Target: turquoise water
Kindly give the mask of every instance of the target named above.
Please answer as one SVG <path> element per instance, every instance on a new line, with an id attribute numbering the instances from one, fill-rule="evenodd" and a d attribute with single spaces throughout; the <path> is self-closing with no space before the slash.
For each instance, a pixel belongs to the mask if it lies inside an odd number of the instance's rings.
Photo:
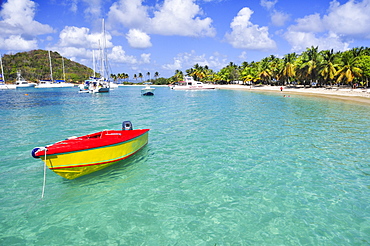
<path id="1" fill-rule="evenodd" d="M 205 91 L 172 91 L 165 87 L 157 87 L 154 97 L 141 97 L 139 87 L 121 87 L 105 95 L 78 94 L 76 89 L 19 89 L 11 91 L 0 91 L 0 122 L 2 133 L 0 141 L 0 245 L 370 245 L 370 106 L 312 97 L 296 96 L 285 98 L 279 93 L 274 94 L 227 90 Z M 37 146 L 43 146 L 69 137 L 82 135 L 106 129 L 120 129 L 123 120 L 131 120 L 135 128 L 150 128 L 149 144 L 133 157 L 101 171 L 73 180 L 66 180 L 47 169 L 45 197 L 41 199 L 43 179 L 43 162 L 30 156 L 30 151 Z"/>

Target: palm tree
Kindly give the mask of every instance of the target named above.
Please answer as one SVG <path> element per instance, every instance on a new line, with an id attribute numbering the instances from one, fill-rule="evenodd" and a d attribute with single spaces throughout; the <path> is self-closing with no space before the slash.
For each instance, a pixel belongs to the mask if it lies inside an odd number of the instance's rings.
<path id="1" fill-rule="evenodd" d="M 326 50 L 321 52 L 321 53 L 323 60 L 320 66 L 319 74 L 323 77 L 327 84 L 328 81 L 330 81 L 330 86 L 332 86 L 332 81 L 333 81 L 335 77 L 337 64 L 336 65 L 334 59 L 335 61 L 336 56 L 332 49 L 330 50 Z"/>
<path id="2" fill-rule="evenodd" d="M 350 82 L 351 86 L 353 81 L 356 77 L 361 77 L 363 71 L 359 67 L 357 61 L 357 57 L 353 57 L 353 55 L 348 52 L 344 52 L 342 55 L 341 60 L 341 68 L 336 72 L 336 76 L 338 76 L 337 81 L 340 82 L 345 81 L 349 84 Z"/>
<path id="3" fill-rule="evenodd" d="M 269 58 L 264 58 L 259 64 L 259 70 L 258 77 L 259 77 L 264 81 L 268 83 L 269 83 L 272 77 L 272 71 L 270 69 L 270 63 Z"/>
<path id="4" fill-rule="evenodd" d="M 183 72 L 180 70 L 176 70 L 175 73 L 174 78 L 176 82 L 181 81 L 179 80 L 183 80 Z"/>
<path id="5" fill-rule="evenodd" d="M 159 77 L 159 73 L 157 72 L 155 72 L 154 77 L 157 79 Z"/>
<path id="6" fill-rule="evenodd" d="M 141 72 L 140 74 L 139 72 L 138 77 L 141 78 L 142 81 L 143 77 L 142 73 Z"/>
<path id="7" fill-rule="evenodd" d="M 283 61 L 284 63 L 282 69 L 280 73 L 282 78 L 287 79 L 287 83 L 290 83 L 290 78 L 294 77 L 296 75 L 295 68 L 296 68 L 295 63 L 297 56 L 297 54 L 295 53 L 290 53 L 286 55 L 285 54 Z"/>
<path id="8" fill-rule="evenodd" d="M 148 73 L 146 74 L 149 78 L 149 80 L 148 80 L 150 83 L 150 72 L 146 72 Z"/>
<path id="9" fill-rule="evenodd" d="M 137 79 L 137 75 L 135 73 L 133 77 L 136 81 Z"/>
<path id="10" fill-rule="evenodd" d="M 307 48 L 305 52 L 304 51 L 302 55 L 303 57 L 303 63 L 300 67 L 312 84 L 312 81 L 316 79 L 317 81 L 318 70 L 320 62 L 320 59 L 318 51 L 318 46 L 315 47 L 311 46 L 311 48 Z"/>

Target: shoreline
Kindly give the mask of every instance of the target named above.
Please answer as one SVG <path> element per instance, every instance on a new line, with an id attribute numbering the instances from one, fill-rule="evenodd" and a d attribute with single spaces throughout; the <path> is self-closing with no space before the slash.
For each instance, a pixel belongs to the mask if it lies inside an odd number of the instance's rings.
<path id="1" fill-rule="evenodd" d="M 292 95 L 302 95 L 309 96 L 324 97 L 333 99 L 337 99 L 355 102 L 358 102 L 370 105 L 370 89 L 351 89 L 347 88 L 339 89 L 335 88 L 331 89 L 321 88 L 313 88 L 295 87 L 283 86 L 283 91 L 279 91 L 281 86 L 259 86 L 237 85 L 216 85 L 216 89 L 222 89 L 243 90 L 259 92 L 265 92 L 280 93 L 287 96 Z"/>

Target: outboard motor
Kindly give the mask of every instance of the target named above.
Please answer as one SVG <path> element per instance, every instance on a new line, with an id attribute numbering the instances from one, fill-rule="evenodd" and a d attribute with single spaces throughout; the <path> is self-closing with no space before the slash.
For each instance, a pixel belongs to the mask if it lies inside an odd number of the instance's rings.
<path id="1" fill-rule="evenodd" d="M 132 124 L 130 121 L 124 121 L 122 124 L 122 130 L 132 130 L 133 129 Z"/>

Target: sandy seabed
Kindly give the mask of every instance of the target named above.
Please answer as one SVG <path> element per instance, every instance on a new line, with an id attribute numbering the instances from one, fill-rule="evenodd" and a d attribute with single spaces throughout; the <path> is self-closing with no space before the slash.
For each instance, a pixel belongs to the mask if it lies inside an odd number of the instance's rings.
<path id="1" fill-rule="evenodd" d="M 290 96 L 300 94 L 310 96 L 317 96 L 343 100 L 348 100 L 361 103 L 368 104 L 370 105 L 370 89 L 356 89 L 344 88 L 346 89 L 338 88 L 313 88 L 295 87 L 283 86 L 282 92 L 280 89 L 281 86 L 260 86 L 238 85 L 216 85 L 216 89 L 227 89 L 244 90 L 260 92 L 271 92 L 280 93 L 284 96 Z"/>

